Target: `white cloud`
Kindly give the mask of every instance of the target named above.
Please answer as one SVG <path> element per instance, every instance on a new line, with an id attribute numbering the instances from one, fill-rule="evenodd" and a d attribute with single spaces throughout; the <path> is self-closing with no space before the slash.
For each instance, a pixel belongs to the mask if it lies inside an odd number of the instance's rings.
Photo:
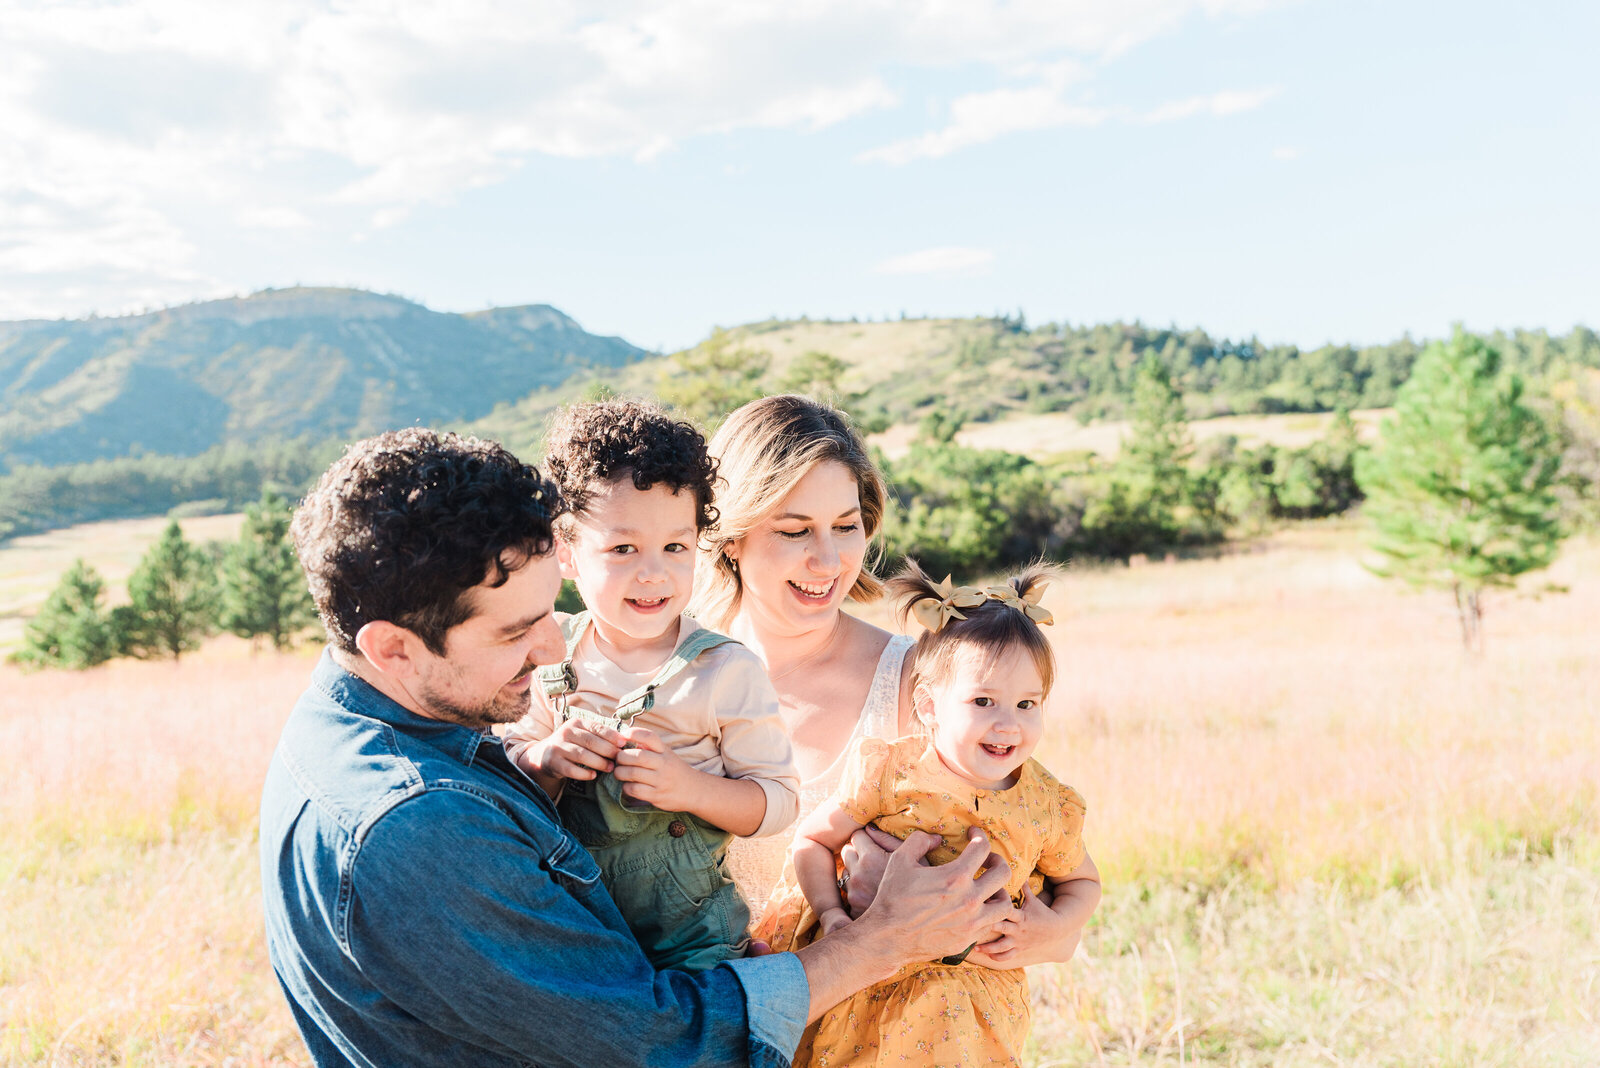
<path id="1" fill-rule="evenodd" d="M 1198 96 L 1163 104 L 1142 116 L 1142 121 L 1149 123 L 1158 123 L 1188 118 L 1201 115 L 1226 116 L 1256 109 L 1276 95 L 1278 91 L 1277 87 L 1248 90 L 1229 90 L 1206 96 Z"/>
<path id="2" fill-rule="evenodd" d="M 973 275 L 987 273 L 995 258 L 991 250 L 966 247 L 937 247 L 910 253 L 884 260 L 875 267 L 876 273 L 893 275 L 910 274 Z"/>
<path id="3" fill-rule="evenodd" d="M 20 267 L 33 255 L 72 264 L 85 280 L 104 270 L 107 295 L 120 292 L 122 265 L 142 261 L 151 279 L 195 284 L 199 244 L 227 239 L 217 220 L 231 220 L 241 234 L 316 226 L 351 235 L 404 220 L 412 210 L 503 179 L 532 156 L 652 160 L 690 139 L 758 128 L 811 132 L 900 107 L 899 77 L 955 69 L 993 73 L 999 87 L 954 99 L 944 128 L 895 140 L 864 157 L 891 163 L 941 156 L 1016 131 L 1104 121 L 1116 109 L 1072 97 L 1103 63 L 1190 18 L 1253 10 L 1261 0 L 740 0 L 620 0 L 600 6 L 569 0 L 530 5 L 517 0 L 228 0 L 146 0 L 66 5 L 0 0 L 0 290 L 62 312 L 66 289 Z M 1199 106 L 1219 114 L 1251 104 L 1220 95 Z"/>
<path id="4" fill-rule="evenodd" d="M 1280 146 L 1273 149 L 1271 154 L 1273 159 L 1281 161 L 1292 161 L 1298 159 L 1300 155 L 1300 149 L 1293 146 Z"/>

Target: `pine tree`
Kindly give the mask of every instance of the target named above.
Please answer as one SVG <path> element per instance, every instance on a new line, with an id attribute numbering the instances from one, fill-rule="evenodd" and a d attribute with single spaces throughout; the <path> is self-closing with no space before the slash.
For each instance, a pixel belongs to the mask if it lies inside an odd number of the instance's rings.
<path id="1" fill-rule="evenodd" d="M 103 663 L 114 655 L 114 643 L 109 621 L 100 604 L 104 584 L 99 574 L 80 558 L 67 570 L 38 613 L 25 628 L 23 646 L 9 658 L 25 666 L 82 669 Z"/>
<path id="2" fill-rule="evenodd" d="M 128 589 L 131 603 L 112 612 L 113 626 L 120 647 L 129 654 L 142 657 L 181 657 L 182 653 L 195 650 L 214 625 L 217 591 L 215 571 L 204 550 L 187 541 L 175 519 L 141 560 L 129 578 Z"/>
<path id="3" fill-rule="evenodd" d="M 221 569 L 220 626 L 242 638 L 269 639 L 275 649 L 290 648 L 297 633 L 315 621 L 315 609 L 288 535 L 293 510 L 283 498 L 268 490 L 257 504 L 248 506 L 238 542 L 227 547 Z"/>
<path id="4" fill-rule="evenodd" d="M 1525 401 L 1521 377 L 1504 369 L 1499 351 L 1458 328 L 1450 342 L 1432 344 L 1422 355 L 1396 399 L 1396 418 L 1384 423 L 1380 448 L 1357 455 L 1356 472 L 1374 529 L 1373 547 L 1385 558 L 1373 570 L 1420 587 L 1446 588 L 1454 594 L 1464 644 L 1470 650 L 1482 650 L 1483 591 L 1513 586 L 1518 576 L 1550 565 L 1562 539 L 1554 484 L 1560 464 L 1559 450 L 1547 423 Z"/>

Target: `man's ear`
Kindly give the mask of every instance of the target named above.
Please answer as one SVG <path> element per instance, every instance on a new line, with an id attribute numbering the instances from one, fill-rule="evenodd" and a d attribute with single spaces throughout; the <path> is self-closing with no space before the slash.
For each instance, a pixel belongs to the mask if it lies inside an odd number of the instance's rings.
<path id="1" fill-rule="evenodd" d="M 416 658 L 425 647 L 421 640 L 412 631 L 387 621 L 374 621 L 363 624 L 356 636 L 356 648 L 372 666 L 382 673 L 406 680 L 416 674 Z"/>
<path id="2" fill-rule="evenodd" d="M 563 579 L 576 580 L 578 576 L 572 547 L 566 540 L 558 535 L 554 540 L 554 547 L 560 573 Z"/>

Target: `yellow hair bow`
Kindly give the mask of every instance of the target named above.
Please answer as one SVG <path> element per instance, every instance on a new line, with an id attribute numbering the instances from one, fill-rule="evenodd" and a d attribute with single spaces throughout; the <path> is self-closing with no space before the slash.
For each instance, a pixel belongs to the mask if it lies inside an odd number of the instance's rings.
<path id="1" fill-rule="evenodd" d="M 974 587 L 953 587 L 950 574 L 942 582 L 934 584 L 934 589 L 939 593 L 939 597 L 927 596 L 912 604 L 912 613 L 918 623 L 931 632 L 937 632 L 951 619 L 963 619 L 967 617 L 958 609 L 974 607 L 984 602 L 987 595 L 984 590 Z"/>
<path id="2" fill-rule="evenodd" d="M 1025 595 L 1019 597 L 1011 585 L 1000 585 L 987 587 L 984 592 L 987 596 L 1021 612 L 1038 625 L 1050 625 L 1054 622 L 1052 613 L 1040 604 L 1044 591 L 1044 583 L 1036 583 Z"/>

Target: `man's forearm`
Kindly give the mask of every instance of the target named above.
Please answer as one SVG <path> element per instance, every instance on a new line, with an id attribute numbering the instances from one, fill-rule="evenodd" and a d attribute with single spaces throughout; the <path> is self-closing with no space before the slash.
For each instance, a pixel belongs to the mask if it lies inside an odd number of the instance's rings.
<path id="1" fill-rule="evenodd" d="M 896 955 L 894 933 L 864 917 L 833 934 L 796 951 L 805 971 L 810 991 L 810 1003 L 806 1022 L 813 1022 L 825 1012 L 859 990 L 889 978 L 905 962 Z"/>

